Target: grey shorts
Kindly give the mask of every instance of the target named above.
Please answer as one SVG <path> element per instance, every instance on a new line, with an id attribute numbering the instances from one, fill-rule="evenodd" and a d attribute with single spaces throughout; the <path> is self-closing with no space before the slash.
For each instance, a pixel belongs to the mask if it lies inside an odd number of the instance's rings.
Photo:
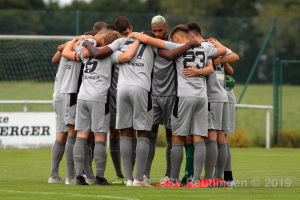
<path id="1" fill-rule="evenodd" d="M 144 89 L 139 87 L 133 86 L 126 86 L 118 88 L 117 97 L 117 112 L 116 125 L 116 129 L 121 129 L 133 127 L 133 129 L 138 130 L 142 130 L 151 131 L 152 127 L 153 118 L 151 93 Z"/>
<path id="2" fill-rule="evenodd" d="M 95 133 L 96 134 L 107 134 L 109 130 L 110 117 L 109 106 L 107 103 L 102 103 L 90 101 L 82 100 L 78 100 L 77 107 L 76 119 L 75 128 L 76 131 L 91 131 Z"/>
<path id="3" fill-rule="evenodd" d="M 228 130 L 225 130 L 225 134 L 233 134 L 235 131 L 235 103 L 229 103 L 229 126 Z"/>
<path id="4" fill-rule="evenodd" d="M 153 125 L 157 125 L 161 124 L 165 126 L 165 128 L 170 129 L 171 129 L 171 116 L 174 103 L 176 97 L 174 96 L 165 96 L 167 97 L 161 96 L 152 96 L 153 110 Z"/>
<path id="5" fill-rule="evenodd" d="M 229 126 L 229 103 L 227 102 L 211 102 L 209 103 L 208 122 L 208 129 L 211 130 L 228 130 Z"/>
<path id="6" fill-rule="evenodd" d="M 110 120 L 110 127 L 116 127 L 116 95 L 109 95 L 109 101 L 110 117 L 111 115 Z"/>
<path id="7" fill-rule="evenodd" d="M 56 133 L 67 132 L 68 132 L 68 127 L 65 125 L 64 114 L 63 101 L 53 101 L 53 105 L 56 115 Z"/>
<path id="8" fill-rule="evenodd" d="M 207 137 L 208 133 L 208 125 L 207 121 L 208 111 L 208 102 L 206 98 L 195 98 L 177 97 L 175 100 L 173 111 L 171 118 L 172 136 L 182 136 L 197 135 Z"/>
<path id="9" fill-rule="evenodd" d="M 77 98 L 77 93 L 64 93 L 63 95 L 64 107 L 64 111 L 65 125 L 75 125 L 76 110 Z"/>

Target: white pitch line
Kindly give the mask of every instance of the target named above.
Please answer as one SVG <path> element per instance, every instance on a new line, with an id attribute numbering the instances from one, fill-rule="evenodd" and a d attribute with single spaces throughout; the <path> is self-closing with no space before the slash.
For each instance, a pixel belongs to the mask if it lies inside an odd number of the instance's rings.
<path id="1" fill-rule="evenodd" d="M 31 194 L 42 194 L 47 195 L 51 194 L 56 195 L 67 195 L 80 196 L 87 197 L 104 198 L 118 199 L 127 200 L 138 200 L 140 199 L 136 199 L 124 197 L 113 196 L 99 195 L 89 195 L 77 194 L 65 193 L 61 193 L 45 192 L 32 192 L 24 191 L 8 190 L 0 190 L 0 192 L 18 193 Z"/>

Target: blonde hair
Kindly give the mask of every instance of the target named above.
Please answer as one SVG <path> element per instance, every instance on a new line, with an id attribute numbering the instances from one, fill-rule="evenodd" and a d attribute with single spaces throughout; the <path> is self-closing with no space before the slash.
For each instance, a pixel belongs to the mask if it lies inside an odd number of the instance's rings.
<path id="1" fill-rule="evenodd" d="M 106 32 L 104 39 L 104 44 L 107 45 L 111 44 L 111 43 L 117 39 L 122 37 L 122 36 L 119 32 L 111 30 L 110 30 Z"/>
<path id="2" fill-rule="evenodd" d="M 162 16 L 160 15 L 156 15 L 158 16 L 154 16 L 152 19 L 151 24 L 161 24 L 166 25 L 167 21 L 166 23 L 166 19 Z"/>

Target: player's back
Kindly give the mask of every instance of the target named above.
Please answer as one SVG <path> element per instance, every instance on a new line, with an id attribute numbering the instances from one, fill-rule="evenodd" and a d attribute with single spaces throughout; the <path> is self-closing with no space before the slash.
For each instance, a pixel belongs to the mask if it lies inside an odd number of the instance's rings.
<path id="1" fill-rule="evenodd" d="M 119 64 L 119 74 L 118 87 L 126 85 L 128 85 L 140 87 L 145 89 L 150 92 L 151 84 L 151 76 L 153 68 L 154 61 L 156 48 L 150 45 L 148 45 L 143 43 L 141 44 L 140 44 L 136 54 L 135 55 L 130 61 L 125 63 Z M 134 40 L 134 39 L 130 38 L 132 39 L 128 39 L 127 45 L 125 42 L 125 44 L 121 50 L 122 51 L 126 51 L 131 44 Z"/>

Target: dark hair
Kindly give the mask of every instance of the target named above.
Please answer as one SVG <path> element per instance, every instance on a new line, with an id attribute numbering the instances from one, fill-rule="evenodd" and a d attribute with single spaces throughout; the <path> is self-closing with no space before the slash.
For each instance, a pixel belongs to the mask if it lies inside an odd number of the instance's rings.
<path id="1" fill-rule="evenodd" d="M 116 26 L 113 24 L 108 24 L 107 23 L 106 28 L 110 30 L 115 30 L 116 32 Z"/>
<path id="2" fill-rule="evenodd" d="M 171 31 L 170 36 L 170 37 L 172 40 L 175 33 L 180 33 L 181 36 L 186 37 L 188 36 L 189 32 L 189 31 L 186 25 L 182 25 L 182 24 L 177 26 Z"/>
<path id="3" fill-rule="evenodd" d="M 151 31 L 145 31 L 142 33 L 151 37 L 156 38 L 155 34 Z"/>
<path id="4" fill-rule="evenodd" d="M 190 22 L 192 23 L 188 23 L 187 25 L 189 32 L 191 32 L 198 36 L 201 36 L 202 35 L 201 31 L 201 27 L 200 26 L 197 22 Z"/>
<path id="5" fill-rule="evenodd" d="M 129 26 L 131 26 L 129 21 L 128 18 L 127 18 L 123 16 L 118 16 L 120 17 L 116 18 L 114 25 L 115 25 L 116 29 L 118 32 L 122 32 L 129 28 L 131 27 Z"/>
<path id="6" fill-rule="evenodd" d="M 85 35 L 90 35 L 94 36 L 95 35 L 93 31 L 88 31 L 83 34 Z"/>
<path id="7" fill-rule="evenodd" d="M 105 22 L 99 21 L 100 22 L 96 22 L 93 27 L 93 30 L 94 34 L 97 34 L 103 27 L 107 25 Z"/>

